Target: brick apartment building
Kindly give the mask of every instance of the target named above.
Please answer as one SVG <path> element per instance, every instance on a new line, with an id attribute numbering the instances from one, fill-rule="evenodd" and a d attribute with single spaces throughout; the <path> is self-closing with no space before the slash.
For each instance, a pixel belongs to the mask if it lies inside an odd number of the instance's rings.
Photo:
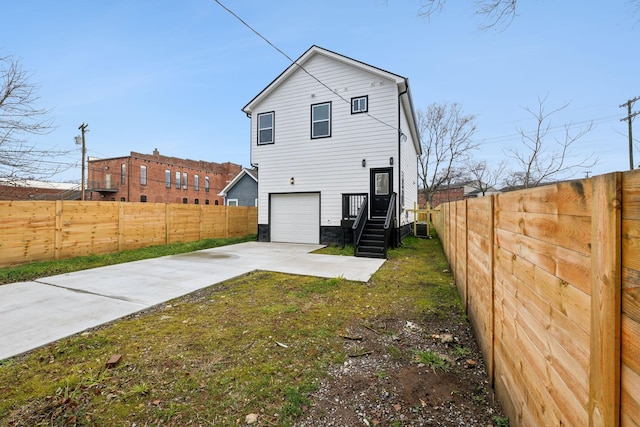
<path id="1" fill-rule="evenodd" d="M 232 163 L 218 163 L 177 158 L 161 155 L 156 148 L 152 154 L 146 154 L 131 152 L 129 156 L 105 159 L 88 159 L 88 179 L 85 200 L 94 200 L 161 203 L 204 204 L 223 204 L 223 198 L 217 194 L 242 170 L 242 166 Z"/>

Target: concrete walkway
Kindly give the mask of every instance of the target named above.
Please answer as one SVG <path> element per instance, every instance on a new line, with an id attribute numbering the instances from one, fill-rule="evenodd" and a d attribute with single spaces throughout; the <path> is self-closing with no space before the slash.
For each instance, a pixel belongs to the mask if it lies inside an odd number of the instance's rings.
<path id="1" fill-rule="evenodd" d="M 350 280 L 366 282 L 383 264 L 385 260 L 342 256 L 310 254 L 313 250 L 320 249 L 321 245 L 249 242 L 217 248 L 121 264 L 43 278 L 36 281 L 15 283 L 0 286 L 0 360 L 14 356 L 102 324 L 255 270 L 262 270 L 330 278 L 341 277 Z"/>

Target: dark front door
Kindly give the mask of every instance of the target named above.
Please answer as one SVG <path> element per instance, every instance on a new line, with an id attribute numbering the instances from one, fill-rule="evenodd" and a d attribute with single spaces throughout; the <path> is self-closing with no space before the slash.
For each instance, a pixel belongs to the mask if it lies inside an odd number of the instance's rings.
<path id="1" fill-rule="evenodd" d="M 370 194 L 371 202 L 370 206 L 371 217 L 386 217 L 389 204 L 393 188 L 393 168 L 377 168 L 370 170 Z"/>

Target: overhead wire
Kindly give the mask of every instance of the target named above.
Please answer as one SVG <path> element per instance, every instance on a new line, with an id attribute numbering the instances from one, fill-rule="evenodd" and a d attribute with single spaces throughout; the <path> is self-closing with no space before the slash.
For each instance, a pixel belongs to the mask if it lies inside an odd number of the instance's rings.
<path id="1" fill-rule="evenodd" d="M 346 99 L 335 90 L 334 90 L 312 73 L 305 68 L 305 67 L 294 60 L 266 37 L 259 32 L 234 12 L 223 4 L 220 0 L 214 0 L 218 5 L 238 20 L 246 27 L 258 36 L 288 60 L 291 64 L 296 66 L 313 79 L 332 93 L 340 98 L 341 100 L 350 105 L 351 101 Z M 367 111 L 364 114 L 376 121 L 402 134 L 402 130 L 374 116 Z"/>

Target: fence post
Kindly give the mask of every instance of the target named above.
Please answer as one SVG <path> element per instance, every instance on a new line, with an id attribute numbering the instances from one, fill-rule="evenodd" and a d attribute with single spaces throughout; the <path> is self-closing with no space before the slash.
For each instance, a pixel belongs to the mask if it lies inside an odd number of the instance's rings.
<path id="1" fill-rule="evenodd" d="M 620 408 L 621 320 L 621 230 L 622 174 L 617 172 L 593 178 L 591 246 L 591 319 L 590 354 L 589 415 L 589 426 L 620 426 Z"/>
<path id="2" fill-rule="evenodd" d="M 62 238 L 63 232 L 62 234 L 63 221 L 62 217 L 63 213 L 63 200 L 55 200 L 55 218 L 54 241 L 54 260 L 60 259 L 62 248 L 63 243 Z"/>
<path id="3" fill-rule="evenodd" d="M 496 200 L 497 196 L 493 195 L 490 195 L 489 212 L 489 230 L 488 235 L 490 240 L 489 243 L 489 266 L 490 296 L 491 300 L 490 311 L 490 320 L 491 332 L 489 349 L 490 353 L 487 357 L 487 367 L 490 384 L 493 390 L 495 383 L 495 248 L 497 240 L 496 237 L 495 224 Z"/>
<path id="4" fill-rule="evenodd" d="M 165 244 L 169 244 L 170 238 L 170 204 L 166 202 L 165 207 Z"/>
<path id="5" fill-rule="evenodd" d="M 124 235 L 126 231 L 125 225 L 125 221 L 124 202 L 119 202 L 118 219 L 118 251 L 123 251 L 125 248 L 125 240 Z"/>
<path id="6" fill-rule="evenodd" d="M 465 314 L 469 315 L 468 314 L 469 298 L 469 255 L 468 248 L 469 244 L 468 213 L 468 199 L 463 199 L 464 213 L 464 229 L 465 227 L 464 236 L 465 243 L 464 254 L 464 276 L 465 298 Z"/>

